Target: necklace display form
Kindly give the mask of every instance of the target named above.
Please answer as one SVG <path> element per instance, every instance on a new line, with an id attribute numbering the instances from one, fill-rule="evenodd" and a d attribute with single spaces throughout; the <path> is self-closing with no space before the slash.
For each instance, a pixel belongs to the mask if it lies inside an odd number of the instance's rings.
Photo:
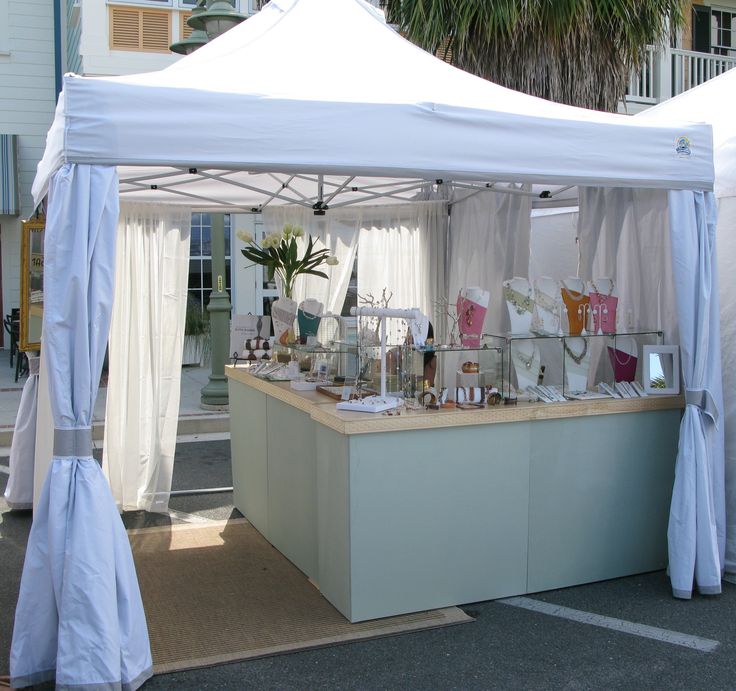
<path id="1" fill-rule="evenodd" d="M 321 316 L 323 309 L 323 305 L 319 300 L 309 298 L 302 301 L 298 307 L 297 316 L 297 320 L 299 332 L 299 341 L 303 344 L 307 342 L 308 337 L 316 337 L 321 320 Z"/>
<path id="2" fill-rule="evenodd" d="M 614 382 L 628 382 L 635 381 L 638 363 L 638 346 L 635 339 L 629 336 L 623 336 L 609 339 L 609 344 L 607 348 L 614 375 Z"/>
<path id="3" fill-rule="evenodd" d="M 541 361 L 539 349 L 533 341 L 512 341 L 511 346 L 511 359 L 517 379 L 517 388 L 522 391 L 538 383 L 539 378 Z"/>
<path id="4" fill-rule="evenodd" d="M 532 320 L 531 330 L 536 333 L 543 334 L 555 334 L 562 335 L 561 318 L 564 307 L 560 293 L 560 283 L 555 279 L 544 277 L 534 281 L 534 298 L 535 308 Z"/>
<path id="5" fill-rule="evenodd" d="M 532 324 L 532 320 L 534 308 L 533 292 L 532 287 L 526 278 L 515 277 L 503 282 L 503 295 L 506 302 L 510 323 L 512 333 L 519 334 L 525 334 L 530 332 Z"/>
<path id="6" fill-rule="evenodd" d="M 480 338 L 490 297 L 490 293 L 478 287 L 460 289 L 456 304 L 461 342 L 464 346 L 475 347 L 480 346 Z"/>
<path id="7" fill-rule="evenodd" d="M 587 389 L 590 359 L 590 350 L 588 340 L 582 337 L 565 339 L 563 344 L 564 352 L 565 377 L 568 388 L 573 391 L 583 391 Z"/>
<path id="8" fill-rule="evenodd" d="M 567 313 L 568 321 L 568 330 L 570 335 L 577 336 L 587 332 L 587 323 L 590 310 L 590 300 L 588 296 L 585 292 L 585 286 L 582 280 L 574 278 L 561 281 L 561 296 Z M 570 288 L 569 285 L 574 283 L 576 289 Z"/>
<path id="9" fill-rule="evenodd" d="M 592 315 L 594 332 L 599 335 L 616 333 L 616 316 L 618 301 L 618 297 L 614 295 L 615 289 L 615 285 L 613 280 L 609 278 L 601 278 L 589 281 L 589 296 Z"/>

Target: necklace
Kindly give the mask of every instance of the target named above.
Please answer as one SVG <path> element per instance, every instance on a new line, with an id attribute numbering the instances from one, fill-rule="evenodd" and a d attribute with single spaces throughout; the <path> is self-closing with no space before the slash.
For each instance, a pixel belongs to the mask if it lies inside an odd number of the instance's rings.
<path id="1" fill-rule="evenodd" d="M 628 365 L 632 359 L 637 359 L 636 355 L 622 351 L 617 348 L 613 348 L 614 353 L 614 357 L 617 364 L 624 366 Z M 619 357 L 619 353 L 622 353 L 627 356 L 626 360 L 622 362 Z"/>
<path id="2" fill-rule="evenodd" d="M 581 353 L 577 355 L 569 348 L 566 341 L 563 341 L 564 350 L 570 357 L 575 363 L 579 365 L 585 357 L 587 353 L 588 348 L 588 344 L 587 339 L 583 338 L 584 347 Z"/>
<path id="3" fill-rule="evenodd" d="M 534 349 L 530 355 L 526 356 L 518 349 L 512 351 L 517 360 L 528 370 L 531 369 L 534 360 L 535 354 Z"/>
<path id="4" fill-rule="evenodd" d="M 591 278 L 591 285 L 595 293 L 607 299 L 607 298 L 611 297 L 612 293 L 614 289 L 614 283 L 612 279 L 607 279 L 610 280 L 610 288 L 608 292 L 604 293 L 600 290 L 598 288 L 593 280 Z"/>
<path id="5" fill-rule="evenodd" d="M 473 317 L 475 309 L 475 305 L 471 302 L 465 309 L 464 314 L 466 326 L 471 327 L 473 322 Z"/>
<path id="6" fill-rule="evenodd" d="M 532 290 L 530 285 L 527 289 L 528 292 L 526 296 L 509 285 L 503 285 L 503 293 L 506 300 L 514 307 L 517 314 L 521 316 L 526 312 L 533 312 L 534 302 L 532 298 Z"/>
<path id="7" fill-rule="evenodd" d="M 538 307 L 539 307 L 553 313 L 557 310 L 557 302 L 550 296 L 543 292 L 537 288 L 534 294 L 534 299 Z"/>

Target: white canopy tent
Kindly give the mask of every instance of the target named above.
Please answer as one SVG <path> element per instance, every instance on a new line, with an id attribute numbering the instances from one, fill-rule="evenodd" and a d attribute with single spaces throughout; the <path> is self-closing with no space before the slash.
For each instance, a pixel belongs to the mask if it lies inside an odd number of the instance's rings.
<path id="1" fill-rule="evenodd" d="M 707 122 L 713 126 L 715 177 L 714 189 L 719 205 L 717 233 L 718 239 L 718 272 L 721 277 L 719 286 L 724 403 L 725 415 L 722 425 L 725 436 L 725 578 L 736 583 L 736 299 L 729 283 L 736 270 L 736 122 L 733 115 L 736 105 L 736 69 L 722 75 L 639 114 L 638 118 L 652 120 L 673 118 Z"/>
<path id="2" fill-rule="evenodd" d="M 46 292 L 57 297 L 46 304 L 44 331 L 55 430 L 53 458 L 29 541 L 12 644 L 11 675 L 16 686 L 54 677 L 68 689 L 87 686 L 136 688 L 151 672 L 144 617 L 127 540 L 99 466 L 91 460 L 89 418 L 108 330 L 118 199 L 233 210 L 262 208 L 264 204 L 291 203 L 323 209 L 346 202 L 406 199 L 437 179 L 483 191 L 520 183 L 644 189 L 663 202 L 662 223 L 672 236 L 673 258 L 684 279 L 678 286 L 679 333 L 689 335 L 699 318 L 692 306 L 699 301 L 706 313 L 717 301 L 708 284 L 713 172 L 710 127 L 697 124 L 662 124 L 573 108 L 518 94 L 459 71 L 414 47 L 385 25 L 381 14 L 362 0 L 273 0 L 261 13 L 162 72 L 117 78 L 93 79 L 67 76 L 34 187 L 37 202 L 49 191 Z M 693 352 L 695 372 L 685 376 L 689 404 L 678 466 L 682 477 L 703 477 L 719 462 L 702 411 L 720 402 L 720 387 L 704 375 L 717 351 L 699 346 Z M 709 509 L 715 487 L 700 482 L 697 495 L 683 495 L 687 511 L 698 516 L 697 585 L 705 592 L 719 592 L 721 571 Z M 688 552 L 671 566 L 674 593 L 687 598 L 694 586 L 695 557 Z M 72 657 L 70 653 L 95 649 L 95 658 Z M 605 217 L 608 196 L 597 202 Z M 617 206 L 626 195 L 611 195 Z"/>

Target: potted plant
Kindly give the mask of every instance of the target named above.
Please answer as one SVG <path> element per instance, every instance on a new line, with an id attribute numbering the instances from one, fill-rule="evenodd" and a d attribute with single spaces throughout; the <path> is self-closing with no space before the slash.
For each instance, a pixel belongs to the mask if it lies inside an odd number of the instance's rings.
<path id="1" fill-rule="evenodd" d="M 202 361 L 206 348 L 209 335 L 209 322 L 208 313 L 202 309 L 201 305 L 196 301 L 188 299 L 185 320 L 184 342 L 183 347 L 182 365 L 200 365 Z"/>

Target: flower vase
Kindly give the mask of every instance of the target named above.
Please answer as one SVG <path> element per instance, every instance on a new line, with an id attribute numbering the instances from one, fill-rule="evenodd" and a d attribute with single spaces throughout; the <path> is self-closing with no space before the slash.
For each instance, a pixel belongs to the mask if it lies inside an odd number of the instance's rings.
<path id="1" fill-rule="evenodd" d="M 297 313 L 298 307 L 297 302 L 288 297 L 280 297 L 272 303 L 271 310 L 271 314 L 274 330 L 275 341 L 281 345 L 286 345 L 294 340 L 293 324 Z"/>

